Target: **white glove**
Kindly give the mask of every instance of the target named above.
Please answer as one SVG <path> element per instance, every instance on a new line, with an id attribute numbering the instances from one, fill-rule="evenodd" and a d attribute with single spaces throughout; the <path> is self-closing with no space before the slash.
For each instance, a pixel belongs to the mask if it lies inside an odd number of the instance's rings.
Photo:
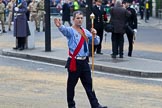
<path id="1" fill-rule="evenodd" d="M 134 31 L 133 41 L 134 40 L 136 40 L 137 30 L 137 29 L 132 30 Z"/>
<path id="2" fill-rule="evenodd" d="M 132 30 L 136 33 L 137 33 L 137 29 Z"/>
<path id="3" fill-rule="evenodd" d="M 18 9 L 20 8 L 16 7 L 14 9 L 16 12 L 20 10 Z"/>

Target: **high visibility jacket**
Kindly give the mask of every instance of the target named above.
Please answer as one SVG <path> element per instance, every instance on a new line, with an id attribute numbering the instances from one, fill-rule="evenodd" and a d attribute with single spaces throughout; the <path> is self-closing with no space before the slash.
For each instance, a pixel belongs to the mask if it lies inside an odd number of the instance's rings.
<path id="1" fill-rule="evenodd" d="M 73 4 L 74 6 L 74 10 L 78 10 L 80 7 L 78 2 L 76 1 L 75 0 Z"/>
<path id="2" fill-rule="evenodd" d="M 145 8 L 148 9 L 149 9 L 149 3 L 146 3 Z"/>

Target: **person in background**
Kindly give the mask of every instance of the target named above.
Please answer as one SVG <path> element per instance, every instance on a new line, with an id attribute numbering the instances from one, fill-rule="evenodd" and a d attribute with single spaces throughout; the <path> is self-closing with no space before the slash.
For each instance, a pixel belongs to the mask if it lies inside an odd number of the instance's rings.
<path id="1" fill-rule="evenodd" d="M 147 24 L 148 19 L 149 21 L 150 13 L 150 4 L 149 0 L 146 0 L 145 3 L 145 21 Z"/>
<path id="2" fill-rule="evenodd" d="M 4 14 L 5 10 L 5 6 L 3 2 L 1 1 L 3 0 L 0 0 L 0 19 L 2 27 L 2 33 L 6 33 L 5 28 L 4 22 L 5 12 Z"/>
<path id="3" fill-rule="evenodd" d="M 141 20 L 143 20 L 145 8 L 144 4 L 144 0 L 141 0 L 139 4 L 141 5 L 139 7 L 140 15 Z"/>
<path id="4" fill-rule="evenodd" d="M 57 3 L 56 7 L 60 14 L 62 10 L 62 2 L 58 2 L 60 3 Z"/>
<path id="5" fill-rule="evenodd" d="M 84 0 L 80 0 L 79 2 L 80 8 L 85 8 L 86 6 L 86 2 Z"/>
<path id="6" fill-rule="evenodd" d="M 126 9 L 122 7 L 122 4 L 120 0 L 119 1 L 117 0 L 115 3 L 114 7 L 110 9 L 110 14 L 111 16 L 110 21 L 113 25 L 114 26 L 114 30 L 113 30 L 111 38 L 112 42 L 112 55 L 111 53 L 112 58 L 116 58 L 116 57 L 119 53 L 119 58 L 123 58 L 124 42 L 124 34 L 126 30 L 125 29 L 126 25 L 126 21 L 130 15 L 130 14 Z"/>
<path id="7" fill-rule="evenodd" d="M 126 34 L 128 39 L 129 44 L 128 51 L 128 56 L 131 57 L 132 56 L 133 46 L 134 41 L 135 37 L 134 37 L 137 32 L 137 15 L 135 9 L 131 7 L 131 5 L 133 1 L 134 0 L 124 0 L 125 4 L 124 2 L 125 6 L 125 7 L 131 14 L 127 20 L 128 25 L 131 29 L 130 30 L 127 26 L 126 30 Z"/>
<path id="8" fill-rule="evenodd" d="M 6 5 L 7 7 L 8 1 L 6 0 L 2 0 L 2 2 L 5 6 L 4 15 L 4 21 L 5 23 L 7 19 L 6 19 L 8 14 L 6 10 Z"/>
<path id="9" fill-rule="evenodd" d="M 28 9 L 30 12 L 30 19 L 29 17 L 30 21 L 35 21 L 35 26 L 37 31 L 39 29 L 38 26 L 38 15 L 37 6 L 37 2 L 35 0 L 31 0 L 33 1 L 28 5 Z"/>
<path id="10" fill-rule="evenodd" d="M 80 9 L 79 2 L 76 0 L 74 0 L 73 3 L 73 11 L 76 11 Z"/>
<path id="11" fill-rule="evenodd" d="M 136 0 L 130 0 L 131 4 L 131 6 L 129 7 L 133 8 L 136 12 L 137 15 L 139 11 L 139 9 L 135 1 Z"/>
<path id="12" fill-rule="evenodd" d="M 8 31 L 11 31 L 11 24 L 13 17 L 12 19 L 13 13 L 13 8 L 15 4 L 15 0 L 11 0 L 7 5 L 6 8 L 7 8 L 9 12 L 8 19 Z"/>
<path id="13" fill-rule="evenodd" d="M 88 63 L 88 47 L 87 43 L 88 41 L 92 41 L 92 33 L 94 37 L 94 43 L 98 44 L 99 42 L 99 38 L 100 37 L 96 36 L 96 31 L 93 27 L 91 30 L 91 32 L 90 32 L 86 29 L 82 27 L 83 19 L 83 12 L 79 11 L 75 11 L 73 14 L 73 20 L 74 24 L 70 27 L 67 27 L 63 25 L 61 25 L 60 19 L 56 18 L 54 20 L 55 25 L 59 28 L 60 32 L 67 38 L 68 42 L 69 53 L 69 57 L 67 61 L 66 67 L 68 72 L 67 87 L 67 96 L 68 108 L 76 108 L 74 99 L 75 91 L 75 87 L 80 77 L 81 82 L 85 89 L 92 108 L 108 108 L 105 106 L 101 106 L 99 103 L 94 91 L 92 87 L 92 80 L 90 67 Z"/>
<path id="14" fill-rule="evenodd" d="M 95 16 L 94 23 L 94 27 L 97 31 L 97 35 L 100 37 L 100 41 L 99 45 L 95 45 L 94 48 L 94 52 L 96 52 L 98 54 L 104 54 L 101 52 L 102 46 L 103 35 L 104 25 L 104 21 L 107 21 L 107 18 L 103 16 L 107 15 L 106 14 L 106 11 L 104 11 L 104 7 L 102 5 L 102 0 L 95 0 L 95 4 L 92 8 L 92 11 Z M 90 56 L 89 54 L 90 57 L 92 54 L 91 48 L 91 44 L 90 43 L 89 48 L 90 52 L 89 50 L 90 54 L 89 52 Z"/>
<path id="15" fill-rule="evenodd" d="M 27 21 L 31 20 L 29 19 L 30 17 L 30 12 L 31 11 L 27 10 L 26 15 L 27 17 Z M 27 6 L 33 1 L 31 0 L 26 0 L 27 4 Z"/>
<path id="16" fill-rule="evenodd" d="M 27 4 L 26 0 L 21 0 L 20 2 L 20 0 L 16 3 L 16 7 L 14 7 L 14 37 L 16 37 L 16 47 L 12 48 L 16 50 L 20 50 L 20 51 L 25 49 L 26 41 L 27 38 L 30 34 L 30 32 L 28 24 L 26 15 L 27 9 Z"/>
<path id="17" fill-rule="evenodd" d="M 45 30 L 45 13 L 44 4 L 44 0 L 40 0 L 37 5 L 38 17 L 38 24 L 37 28 L 38 26 L 37 31 L 40 32 L 40 25 L 42 19 L 43 29 L 43 33 Z"/>
<path id="18" fill-rule="evenodd" d="M 63 11 L 62 16 L 62 21 L 64 26 L 65 21 L 67 21 L 71 27 L 71 25 L 72 25 L 70 17 L 70 9 L 69 0 L 66 0 L 62 7 L 62 13 Z"/>

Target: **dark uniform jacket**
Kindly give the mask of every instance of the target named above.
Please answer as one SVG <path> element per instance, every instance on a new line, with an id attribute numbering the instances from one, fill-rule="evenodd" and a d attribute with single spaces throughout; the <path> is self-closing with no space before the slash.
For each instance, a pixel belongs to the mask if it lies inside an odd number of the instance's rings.
<path id="1" fill-rule="evenodd" d="M 133 29 L 137 29 L 137 15 L 135 9 L 134 9 L 130 7 L 127 8 L 127 9 L 131 14 L 128 19 L 127 21 L 129 26 Z"/>
<path id="2" fill-rule="evenodd" d="M 105 19 L 104 18 L 104 14 L 106 14 L 104 10 L 104 7 L 102 6 L 100 6 L 100 11 L 99 9 L 96 5 L 92 8 L 92 12 L 93 12 L 95 16 L 94 23 L 94 28 L 98 30 L 99 28 L 100 30 L 103 29 L 104 25 L 104 20 L 107 20 Z"/>
<path id="3" fill-rule="evenodd" d="M 126 25 L 126 21 L 130 15 L 130 13 L 124 8 L 120 6 L 116 6 L 112 8 L 111 7 L 110 14 L 111 15 L 110 22 L 113 24 L 114 28 L 114 33 L 123 33 L 124 34 L 125 33 Z"/>
<path id="4" fill-rule="evenodd" d="M 23 0 L 22 1 L 19 5 L 18 8 L 19 6 L 19 11 L 15 12 L 14 10 L 14 36 L 17 37 L 26 37 L 30 35 L 29 27 L 28 24 L 26 15 L 27 9 L 27 2 Z"/>
<path id="5" fill-rule="evenodd" d="M 64 3 L 62 10 L 63 11 L 62 18 L 63 21 L 70 21 L 70 5 L 68 3 Z"/>

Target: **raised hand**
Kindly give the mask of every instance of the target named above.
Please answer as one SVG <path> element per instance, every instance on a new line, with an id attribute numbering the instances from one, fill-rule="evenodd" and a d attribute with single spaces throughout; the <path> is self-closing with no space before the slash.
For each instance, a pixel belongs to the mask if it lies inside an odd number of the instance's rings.
<path id="1" fill-rule="evenodd" d="M 61 25 L 61 20 L 58 18 L 54 18 L 54 22 L 57 27 L 60 27 Z"/>

